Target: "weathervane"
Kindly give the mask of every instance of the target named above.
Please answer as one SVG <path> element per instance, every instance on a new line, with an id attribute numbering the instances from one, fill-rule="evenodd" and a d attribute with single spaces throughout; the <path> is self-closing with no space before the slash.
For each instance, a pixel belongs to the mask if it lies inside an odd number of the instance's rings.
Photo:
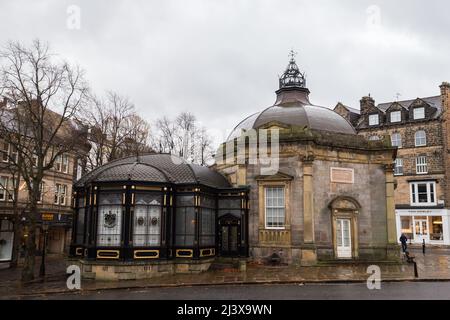
<path id="1" fill-rule="evenodd" d="M 298 53 L 299 52 L 295 52 L 293 49 L 291 49 L 288 56 L 290 57 L 291 61 L 295 61 L 295 57 Z"/>

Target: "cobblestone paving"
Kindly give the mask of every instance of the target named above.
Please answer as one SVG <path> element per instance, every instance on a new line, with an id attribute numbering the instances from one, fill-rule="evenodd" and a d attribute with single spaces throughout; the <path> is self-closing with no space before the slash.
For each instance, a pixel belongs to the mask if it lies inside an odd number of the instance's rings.
<path id="1" fill-rule="evenodd" d="M 340 281 L 344 282 L 357 281 L 365 281 L 371 275 L 367 273 L 368 264 L 356 264 L 328 265 L 309 267 L 287 266 L 272 267 L 249 264 L 245 272 L 238 272 L 230 270 L 219 271 L 221 270 L 210 271 L 199 274 L 187 274 L 167 275 L 145 280 L 132 280 L 116 282 L 106 282 L 87 280 L 82 280 L 82 290 L 90 290 L 132 288 L 157 287 L 163 286 L 227 284 L 274 283 L 331 282 Z M 47 276 L 45 280 L 39 279 L 25 285 L 20 285 L 20 269 L 14 270 L 10 269 L 0 270 L 0 299 L 7 299 L 12 296 L 36 294 L 55 293 L 67 291 L 65 270 L 66 262 L 60 258 L 49 258 L 47 265 Z M 450 280 L 450 249 L 428 248 L 424 256 L 421 249 L 413 249 L 409 249 L 417 262 L 419 276 L 418 280 Z M 415 279 L 413 265 L 407 263 L 398 265 L 380 265 L 382 280 L 387 281 L 404 281 Z M 36 275 L 38 274 L 40 260 L 37 258 Z"/>

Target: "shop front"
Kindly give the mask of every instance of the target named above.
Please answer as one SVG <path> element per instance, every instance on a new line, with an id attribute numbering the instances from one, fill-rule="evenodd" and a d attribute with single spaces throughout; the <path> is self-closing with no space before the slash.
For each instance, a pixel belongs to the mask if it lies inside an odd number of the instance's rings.
<path id="1" fill-rule="evenodd" d="M 397 232 L 398 238 L 403 234 L 408 238 L 408 242 L 414 244 L 422 244 L 424 240 L 426 244 L 443 245 L 450 245 L 449 213 L 448 209 L 397 209 L 396 212 Z"/>
<path id="2" fill-rule="evenodd" d="M 36 239 L 37 243 L 37 247 L 42 251 L 43 246 L 44 242 L 44 237 L 47 237 L 46 242 L 47 243 L 46 252 L 50 254 L 62 254 L 66 253 L 69 247 L 71 234 L 72 217 L 72 213 L 63 213 L 46 211 L 41 214 L 41 218 L 37 230 L 36 229 L 37 235 Z M 47 225 L 48 229 L 43 233 L 42 226 L 43 224 Z"/>
<path id="3" fill-rule="evenodd" d="M 13 248 L 14 233 L 12 220 L 7 216 L 0 217 L 0 264 L 10 262 L 12 258 Z"/>

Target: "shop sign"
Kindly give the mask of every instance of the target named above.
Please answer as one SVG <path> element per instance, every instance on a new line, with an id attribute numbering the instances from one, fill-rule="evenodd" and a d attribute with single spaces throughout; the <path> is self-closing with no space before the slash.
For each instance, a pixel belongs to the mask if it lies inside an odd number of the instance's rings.
<path id="1" fill-rule="evenodd" d="M 44 213 L 41 215 L 41 219 L 44 221 L 53 221 L 54 217 L 54 214 L 48 213 Z"/>

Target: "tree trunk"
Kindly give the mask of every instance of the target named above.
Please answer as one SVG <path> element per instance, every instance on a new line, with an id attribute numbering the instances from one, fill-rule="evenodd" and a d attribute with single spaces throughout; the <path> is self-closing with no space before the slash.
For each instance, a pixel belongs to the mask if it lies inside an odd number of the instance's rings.
<path id="1" fill-rule="evenodd" d="M 26 245 L 25 248 L 24 265 L 22 271 L 22 276 L 21 281 L 26 282 L 30 281 L 34 279 L 35 260 L 36 250 L 36 225 L 37 225 L 36 221 L 38 214 L 36 203 L 30 203 L 30 210 L 28 218 L 29 222 L 27 225 L 29 229 L 28 230 L 28 235 L 25 240 Z"/>
<path id="2" fill-rule="evenodd" d="M 22 234 L 22 229 L 20 223 L 20 219 L 18 215 L 16 215 L 14 221 L 14 236 L 13 247 L 12 258 L 10 266 L 11 268 L 15 268 L 18 266 L 18 262 L 20 257 L 20 253 Z"/>
<path id="3" fill-rule="evenodd" d="M 18 266 L 18 262 L 20 257 L 20 251 L 22 235 L 21 219 L 20 215 L 20 211 L 18 203 L 19 203 L 19 196 L 20 174 L 15 179 L 14 191 L 13 200 L 14 200 L 13 205 L 14 227 L 14 231 L 12 259 L 10 266 L 11 268 L 15 268 Z"/>

